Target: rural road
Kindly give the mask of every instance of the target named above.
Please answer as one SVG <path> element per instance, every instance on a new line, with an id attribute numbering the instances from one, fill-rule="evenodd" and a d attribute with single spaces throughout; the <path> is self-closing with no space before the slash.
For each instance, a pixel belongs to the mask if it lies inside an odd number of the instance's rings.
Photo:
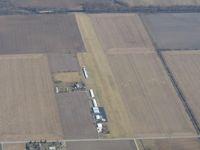
<path id="1" fill-rule="evenodd" d="M 122 141 L 126 140 L 124 141 L 129 140 L 143 140 L 152 139 L 150 140 L 159 139 L 175 139 L 182 138 L 180 139 L 196 138 L 200 138 L 200 135 L 192 136 L 183 136 L 179 135 L 181 136 L 164 136 L 148 137 L 144 137 L 128 138 L 116 138 L 102 139 L 98 138 L 100 139 L 69 139 L 61 140 L 61 142 L 82 142 L 86 141 L 84 142 L 91 141 L 121 141 L 122 139 Z M 25 141 L 25 140 L 23 141 L 1 141 L 0 143 L 3 144 L 15 144 L 26 143 L 30 141 Z M 48 142 L 56 141 L 58 140 L 48 140 Z"/>

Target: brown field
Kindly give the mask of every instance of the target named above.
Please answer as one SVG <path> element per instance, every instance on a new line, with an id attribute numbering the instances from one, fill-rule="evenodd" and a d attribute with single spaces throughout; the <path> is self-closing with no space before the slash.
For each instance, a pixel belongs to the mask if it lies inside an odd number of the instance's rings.
<path id="1" fill-rule="evenodd" d="M 88 141 L 84 142 L 68 142 L 66 143 L 67 147 L 67 150 L 137 150 L 135 145 L 134 141 Z"/>
<path id="2" fill-rule="evenodd" d="M 146 51 L 148 52 L 153 50 L 153 47 L 150 38 L 149 38 L 147 33 L 145 30 L 139 17 L 137 14 L 96 14 L 94 15 L 90 15 L 91 20 L 96 33 L 97 33 L 97 37 L 100 41 L 103 48 L 108 53 L 112 53 L 116 51 L 123 53 L 123 52 L 130 51 L 135 52 Z"/>
<path id="3" fill-rule="evenodd" d="M 195 5 L 200 4 L 200 0 L 119 0 L 119 1 L 129 5 L 130 6 L 146 6 L 150 5 L 159 6 L 165 6 L 180 5 Z"/>
<path id="4" fill-rule="evenodd" d="M 65 72 L 61 73 L 57 73 L 53 74 L 53 80 L 56 81 L 61 81 L 66 83 L 75 82 L 81 81 L 81 77 L 79 73 L 77 72 Z"/>
<path id="5" fill-rule="evenodd" d="M 199 27 L 200 21 L 200 14 L 198 13 L 158 13 L 156 14 L 146 14 L 140 15 L 141 18 L 147 29 L 149 34 L 154 42 L 154 47 L 155 45 L 157 49 L 164 50 L 196 50 L 200 49 L 200 45 L 199 41 L 200 37 L 199 31 L 200 33 L 200 25 Z"/>
<path id="6" fill-rule="evenodd" d="M 199 150 L 200 148 L 200 140 L 196 138 L 192 138 L 188 139 L 163 139 L 147 140 L 137 140 L 137 144 L 138 144 L 140 150 L 171 150 Z"/>
<path id="7" fill-rule="evenodd" d="M 200 95 L 199 91 L 200 85 L 200 52 L 198 51 L 181 51 L 177 52 L 175 51 L 173 52 L 165 52 L 163 53 L 169 67 L 173 74 L 175 78 L 177 83 L 182 91 L 194 114 L 197 119 L 197 120 L 200 124 L 200 103 L 199 99 Z"/>
<path id="8" fill-rule="evenodd" d="M 97 138 L 97 132 L 94 124 L 93 123 L 92 117 L 90 114 L 90 110 L 88 97 L 86 93 L 84 92 L 72 92 L 74 93 L 58 94 L 56 95 L 60 116 L 64 134 L 64 138 L 67 139 L 74 139 L 79 138 L 77 139 L 84 138 Z"/>
<path id="9" fill-rule="evenodd" d="M 3 144 L 3 149 L 1 150 L 25 150 L 25 144 Z"/>
<path id="10" fill-rule="evenodd" d="M 77 9 L 81 8 L 81 6 L 82 0 L 8 0 L 14 5 L 20 7 L 40 7 L 44 8 L 42 7 L 57 8 L 66 8 Z"/>
<path id="11" fill-rule="evenodd" d="M 13 54 L 18 53 L 45 53 L 49 52 L 60 53 L 74 53 L 84 51 L 84 47 L 77 25 L 76 21 L 73 14 L 69 14 L 67 15 L 36 15 L 20 16 L 16 15 L 10 16 L 0 16 L 0 27 L 1 25 L 0 32 L 0 54 L 5 54 L 9 53 Z"/>
<path id="12" fill-rule="evenodd" d="M 168 77 L 156 54 L 152 53 L 153 54 L 138 54 L 130 55 L 132 54 L 122 55 L 109 55 L 108 58 L 112 70 L 120 90 L 120 93 L 123 99 L 123 103 L 126 107 L 129 118 L 131 122 L 133 131 L 133 135 L 137 136 L 160 135 L 179 135 L 183 134 L 187 135 L 194 134 L 193 128 L 187 115 L 184 111 L 184 109 Z"/>
<path id="13" fill-rule="evenodd" d="M 92 5 L 96 3 L 96 2 L 101 5 L 100 6 L 103 4 L 111 4 L 111 0 L 100 0 L 102 1 L 96 0 L 8 0 L 10 3 L 16 7 L 26 7 L 31 8 L 29 7 L 36 8 L 62 8 L 75 9 L 80 9 L 82 8 L 82 4 L 86 4 Z M 99 5 L 94 5 L 97 6 Z"/>
<path id="14" fill-rule="evenodd" d="M 139 137 L 144 136 L 161 136 L 196 135 L 195 131 L 178 97 L 159 59 L 154 51 L 135 53 L 126 51 L 126 54 L 117 53 L 107 54 L 103 49 L 92 26 L 91 18 L 83 14 L 77 14 L 77 20 L 84 43 L 87 50 L 87 53 L 78 54 L 78 57 L 80 65 L 86 65 L 90 75 L 89 80 L 86 81 L 87 85 L 95 90 L 97 99 L 100 105 L 104 106 L 107 113 L 109 122 L 108 124 L 111 131 L 110 137 L 126 137 L 135 136 Z"/>
<path id="15" fill-rule="evenodd" d="M 48 59 L 48 60 L 51 72 L 79 72 L 80 70 L 79 63 L 78 65 L 77 57 L 75 55 L 69 54 L 53 53 L 49 53 L 48 55 L 47 53 Z"/>
<path id="16" fill-rule="evenodd" d="M 0 104 L 0 120 L 1 124 L 0 133 L 0 141 L 9 140 L 20 140 L 49 139 L 62 139 L 62 131 L 55 99 L 53 92 L 53 90 L 50 72 L 48 66 L 48 62 L 47 57 L 41 54 L 37 55 L 4 55 L 0 56 L 0 83 L 1 81 L 0 88 Z"/>

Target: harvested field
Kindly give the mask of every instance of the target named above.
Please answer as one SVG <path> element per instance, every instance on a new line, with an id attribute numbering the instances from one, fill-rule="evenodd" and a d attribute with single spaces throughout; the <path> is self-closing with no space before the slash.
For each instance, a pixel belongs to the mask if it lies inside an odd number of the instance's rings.
<path id="1" fill-rule="evenodd" d="M 62 125 L 65 139 L 69 139 L 92 138 L 97 138 L 97 132 L 94 124 L 93 123 L 92 117 L 90 113 L 89 101 L 86 92 L 71 92 L 73 93 L 57 94 L 56 96 Z"/>
<path id="2" fill-rule="evenodd" d="M 90 18 L 82 14 L 77 15 L 77 19 L 81 34 L 87 50 L 87 53 L 77 55 L 81 66 L 86 65 L 90 74 L 90 78 L 85 83 L 90 87 L 94 89 L 98 101 L 100 105 L 104 106 L 108 117 L 108 123 L 111 133 L 110 137 L 128 137 L 132 136 L 139 137 L 147 136 L 192 135 L 196 135 L 195 131 L 189 118 L 186 113 L 178 96 L 174 89 L 168 76 L 155 52 L 132 53 L 124 54 L 115 53 L 107 55 L 101 46 L 91 25 Z"/>
<path id="3" fill-rule="evenodd" d="M 34 8 L 68 8 L 70 10 L 75 10 L 73 9 L 80 10 L 81 10 L 83 5 L 87 4 L 88 5 L 97 7 L 99 6 L 101 7 L 102 5 L 111 4 L 112 0 L 100 0 L 102 1 L 96 0 L 8 0 L 10 3 L 16 7 Z"/>
<path id="4" fill-rule="evenodd" d="M 191 138 L 189 139 L 164 139 L 148 140 L 138 140 L 137 142 L 140 148 L 138 149 L 143 150 L 148 150 L 146 149 L 153 150 L 199 150 L 200 148 L 200 140 L 196 138 Z"/>
<path id="5" fill-rule="evenodd" d="M 4 144 L 3 146 L 3 150 L 25 150 L 25 144 Z"/>
<path id="6" fill-rule="evenodd" d="M 50 8 L 63 8 L 80 9 L 81 7 L 82 1 L 85 1 L 83 0 L 10 0 L 10 2 L 14 5 L 18 7 L 28 7 L 45 8 L 43 7 Z"/>
<path id="7" fill-rule="evenodd" d="M 119 88 L 120 89 L 120 93 L 123 99 L 123 105 L 125 105 L 132 127 L 134 136 L 146 136 L 169 135 L 190 135 L 195 134 L 193 127 L 180 101 L 178 96 L 175 91 L 163 67 L 156 54 L 152 53 L 153 54 L 138 54 L 130 55 L 132 54 L 122 55 L 108 55 L 108 59 L 112 70 Z M 112 105 L 118 105 L 113 102 Z"/>
<path id="8" fill-rule="evenodd" d="M 84 46 L 73 14 L 69 14 L 67 15 L 39 15 L 17 16 L 0 16 L 0 27 L 1 25 L 0 32 L 0 54 L 5 54 L 9 53 L 13 54 L 18 53 L 45 53 L 49 52 L 60 53 L 76 53 L 84 50 Z"/>
<path id="9" fill-rule="evenodd" d="M 53 80 L 56 81 L 61 81 L 66 83 L 75 82 L 81 81 L 81 77 L 79 73 L 77 72 L 65 72 L 61 73 L 57 73 L 53 74 Z"/>
<path id="10" fill-rule="evenodd" d="M 85 142 L 69 142 L 65 143 L 67 144 L 67 150 L 137 150 L 135 145 L 134 141 L 89 141 Z"/>
<path id="11" fill-rule="evenodd" d="M 139 17 L 137 14 L 96 14 L 92 15 L 89 15 L 98 38 L 100 41 L 103 48 L 107 53 L 120 52 L 122 53 L 128 51 L 136 52 L 145 51 L 152 51 L 153 47 L 150 39 L 147 34 Z"/>
<path id="12" fill-rule="evenodd" d="M 172 52 L 165 52 L 163 53 L 164 57 L 166 60 L 167 64 L 169 67 L 179 87 L 183 93 L 183 94 L 196 118 L 199 124 L 200 124 L 200 102 L 199 100 L 200 94 L 198 89 L 200 88 L 200 52 L 198 51 L 176 51 Z"/>
<path id="13" fill-rule="evenodd" d="M 200 36 L 199 31 L 200 33 L 200 25 L 199 27 L 200 21 L 200 14 L 198 13 L 192 13 L 184 14 L 186 13 L 176 14 L 172 14 L 166 13 L 168 14 L 152 14 L 142 15 L 142 19 L 148 30 L 155 43 L 155 44 L 158 49 L 171 50 L 177 49 L 178 50 L 190 49 L 191 50 L 200 49 L 200 41 L 199 43 Z"/>
<path id="14" fill-rule="evenodd" d="M 79 63 L 78 65 L 77 57 L 75 55 L 69 54 L 52 53 L 48 53 L 50 54 L 47 54 L 50 68 L 51 72 L 79 72 L 80 70 Z"/>
<path id="15" fill-rule="evenodd" d="M 0 133 L 0 141 L 9 140 L 15 140 L 56 139 L 62 139 L 62 130 L 55 98 L 53 93 L 53 89 L 50 72 L 48 65 L 48 61 L 46 56 L 41 54 L 37 54 L 35 55 L 0 55 L 0 80 L 1 84 L 0 89 L 0 97 L 2 97 L 0 100 L 0 120 L 1 124 Z"/>
<path id="16" fill-rule="evenodd" d="M 195 5 L 200 4 L 200 0 L 118 0 L 118 1 L 128 5 L 131 6 L 148 6 L 150 5 L 153 6 L 151 5 L 156 6 L 169 6 L 184 5 Z"/>

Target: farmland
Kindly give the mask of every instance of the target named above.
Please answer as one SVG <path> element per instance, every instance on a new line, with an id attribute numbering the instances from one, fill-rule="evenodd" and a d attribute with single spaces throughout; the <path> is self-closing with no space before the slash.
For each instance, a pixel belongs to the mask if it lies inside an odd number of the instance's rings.
<path id="1" fill-rule="evenodd" d="M 25 144 L 4 144 L 3 146 L 3 150 L 24 150 Z"/>
<path id="2" fill-rule="evenodd" d="M 113 51 L 109 53 L 106 48 L 112 48 L 109 46 L 104 46 L 105 42 L 99 41 L 94 29 L 92 29 L 93 22 L 98 22 L 98 20 L 94 20 L 87 16 L 82 14 L 77 15 L 77 19 L 81 34 L 87 50 L 87 52 L 82 54 L 78 54 L 78 58 L 81 66 L 86 65 L 88 68 L 91 79 L 86 83 L 95 90 L 100 105 L 104 106 L 108 115 L 109 123 L 109 127 L 111 131 L 111 137 L 125 137 L 130 136 L 139 137 L 162 136 L 171 135 L 175 136 L 180 135 L 195 135 L 195 131 L 173 86 L 166 72 L 154 50 L 149 47 L 149 51 L 142 47 L 140 52 L 136 52 L 126 51 L 126 48 L 121 48 L 122 52 L 124 49 L 127 53 Z M 111 32 L 108 39 L 116 38 L 116 32 Z M 140 45 L 145 45 L 145 40 L 140 41 Z M 126 25 L 127 18 L 123 17 L 125 21 L 121 20 Z M 134 45 L 129 49 L 134 49 Z M 104 30 L 105 26 L 101 26 Z M 120 27 L 119 30 L 123 30 Z"/>
<path id="3" fill-rule="evenodd" d="M 67 83 L 73 82 L 77 82 L 81 80 L 80 74 L 77 72 L 64 72 L 60 73 L 54 73 L 53 75 L 53 79 L 56 83 L 56 81 L 59 82 L 59 81 Z"/>
<path id="4" fill-rule="evenodd" d="M 130 13 L 136 10 L 144 12 L 154 9 L 159 11 L 173 5 L 172 9 L 176 9 L 175 5 L 189 5 L 185 7 L 179 7 L 193 9 L 192 5 L 196 5 L 200 12 L 200 0 L 168 0 L 164 1 L 158 0 L 123 0 L 113 0 L 62 0 L 8 0 L 13 4 L 11 8 L 24 12 L 18 13 L 23 15 L 13 15 L 1 16 L 1 4 L 7 1 L 0 2 L 0 114 L 0 150 L 21 150 L 29 147 L 50 149 L 77 150 L 200 150 L 200 144 L 200 103 L 199 99 L 200 79 L 200 27 L 200 13 L 162 13 L 156 14 L 153 10 L 151 14 L 145 13 L 138 14 Z M 111 8 L 111 12 L 103 13 L 101 11 Z M 143 6 L 132 8 L 128 6 Z M 125 13 L 116 13 L 123 10 Z M 78 13 L 67 13 L 77 11 Z M 91 13 L 93 8 L 95 12 Z"/>
<path id="5" fill-rule="evenodd" d="M 198 13 L 185 13 L 177 14 L 179 13 L 175 14 L 152 14 L 142 15 L 142 19 L 147 28 L 150 35 L 154 41 L 155 44 L 158 49 L 165 50 L 175 50 L 173 49 L 182 50 L 189 49 L 191 50 L 200 49 L 200 45 L 199 40 L 200 36 L 199 35 L 200 29 L 199 25 L 200 21 L 200 14 Z"/>
<path id="6" fill-rule="evenodd" d="M 198 138 L 192 138 L 186 139 L 188 138 L 181 139 L 183 138 L 176 139 L 172 139 L 168 138 L 170 139 L 162 139 L 146 140 L 137 140 L 138 145 L 140 145 L 140 150 L 152 149 L 155 150 L 199 150 L 200 148 L 200 143 Z"/>
<path id="7" fill-rule="evenodd" d="M 130 6 L 147 6 L 151 5 L 158 6 L 168 6 L 183 5 L 195 5 L 200 4 L 200 1 L 198 0 L 118 0 L 121 2 L 126 4 Z"/>
<path id="8" fill-rule="evenodd" d="M 153 49 L 150 38 L 148 36 L 137 14 L 96 14 L 94 15 L 90 15 L 91 20 L 96 33 L 98 38 L 99 39 L 104 50 L 108 53 L 112 53 L 113 51 L 122 52 L 130 51 L 134 52 L 141 51 L 152 51 Z"/>
<path id="9" fill-rule="evenodd" d="M 84 138 L 95 138 L 97 137 L 97 133 L 95 127 L 95 126 L 92 121 L 92 116 L 90 115 L 90 111 L 89 102 L 88 98 L 85 92 L 73 92 L 75 93 L 70 93 L 60 94 L 56 95 L 57 100 L 58 104 L 59 111 L 64 134 L 64 138 L 67 139 L 74 139 L 79 138 L 77 139 Z"/>
<path id="10" fill-rule="evenodd" d="M 130 141 L 126 140 L 128 141 L 94 141 L 78 142 L 69 142 L 65 143 L 67 144 L 67 150 L 81 150 L 79 149 L 84 150 L 123 150 L 121 149 L 126 150 L 137 150 L 135 145 L 134 141 Z"/>
<path id="11" fill-rule="evenodd" d="M 109 4 L 110 5 L 112 1 L 110 0 L 100 0 L 102 1 L 96 0 L 55 0 L 57 1 L 53 0 L 8 0 L 8 2 L 12 5 L 16 7 L 33 8 L 58 8 L 56 9 L 62 8 L 66 8 L 70 10 L 81 10 L 84 4 L 85 5 L 95 6 L 97 7 L 103 5 Z"/>
<path id="12" fill-rule="evenodd" d="M 41 15 L 19 16 L 20 15 L 14 16 L 0 16 L 0 27 L 1 25 L 0 32 L 0 54 L 6 54 L 11 53 L 9 54 L 24 53 L 45 53 L 49 52 L 60 53 L 76 53 L 80 51 L 84 51 L 84 46 L 82 42 L 78 28 L 73 14 L 67 15 Z"/>
<path id="13" fill-rule="evenodd" d="M 200 122 L 200 117 L 199 105 L 200 107 L 199 99 L 199 95 L 198 88 L 200 87 L 199 76 L 200 75 L 199 68 L 200 60 L 199 62 L 200 55 L 199 51 L 175 51 L 171 52 L 165 52 L 163 53 L 164 57 L 166 60 L 167 64 L 169 67 L 177 83 L 189 105 L 191 107 L 194 114 L 198 122 L 199 124 Z"/>
<path id="14" fill-rule="evenodd" d="M 77 57 L 75 55 L 71 54 L 55 53 L 49 53 L 47 54 L 48 58 L 49 65 L 51 72 L 55 73 L 60 72 L 79 72 L 80 70 L 79 63 L 78 65 Z"/>
<path id="15" fill-rule="evenodd" d="M 174 90 L 172 85 L 164 69 L 156 55 L 157 54 L 151 53 L 153 54 L 141 54 L 113 55 L 109 55 L 108 58 L 112 70 L 115 77 L 120 90 L 120 93 L 122 96 L 124 104 L 129 115 L 129 118 L 133 127 L 133 135 L 138 136 L 159 135 L 168 134 L 173 135 L 186 134 L 192 134 L 193 130 L 192 125 L 179 100 L 179 98 Z M 148 127 L 146 126 L 148 123 Z"/>
<path id="16" fill-rule="evenodd" d="M 1 73 L 0 78 L 1 84 L 0 88 L 1 90 L 0 94 L 1 100 L 0 98 L 1 103 L 0 108 L 1 113 L 0 118 L 1 125 L 0 132 L 0 141 L 9 140 L 28 140 L 45 138 L 48 139 L 61 139 L 63 136 L 56 103 L 54 96 L 51 78 L 48 66 L 47 57 L 41 54 L 35 55 L 4 55 L 0 56 L 0 71 Z"/>

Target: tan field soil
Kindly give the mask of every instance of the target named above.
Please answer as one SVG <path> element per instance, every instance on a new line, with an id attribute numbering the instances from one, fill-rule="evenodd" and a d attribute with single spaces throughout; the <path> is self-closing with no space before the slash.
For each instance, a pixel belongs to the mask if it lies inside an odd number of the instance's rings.
<path id="1" fill-rule="evenodd" d="M 115 50 L 116 48 L 118 52 L 131 51 L 133 52 L 142 51 L 146 52 L 153 51 L 153 47 L 150 39 L 142 24 L 141 20 L 137 14 L 94 14 L 89 16 L 91 20 L 91 21 L 96 33 L 97 33 L 97 37 L 99 40 L 103 49 L 108 53 L 117 51 Z"/>
<path id="2" fill-rule="evenodd" d="M 79 73 L 77 72 L 64 72 L 60 73 L 54 73 L 53 76 L 53 80 L 56 81 L 61 81 L 66 83 L 77 82 L 81 81 L 81 78 Z"/>
<path id="3" fill-rule="evenodd" d="M 139 146 L 139 150 L 144 150 L 148 149 L 153 150 L 199 150 L 200 148 L 200 140 L 197 138 L 187 138 L 183 139 L 179 138 L 181 139 L 164 139 L 148 140 L 137 140 L 138 146 Z"/>
<path id="4" fill-rule="evenodd" d="M 0 80 L 1 84 L 0 85 L 0 104 L 0 120 L 1 124 L 0 133 L 0 141 L 9 140 L 29 140 L 52 139 L 62 139 L 63 137 L 61 125 L 59 117 L 58 110 L 54 94 L 50 72 L 47 57 L 41 54 L 37 54 L 35 55 L 4 55 L 0 56 L 0 73 L 1 71 Z"/>
<path id="5" fill-rule="evenodd" d="M 166 60 L 167 64 L 172 72 L 178 85 L 180 88 L 194 114 L 194 115 L 199 123 L 200 123 L 200 103 L 199 99 L 200 95 L 199 91 L 200 85 L 200 52 L 198 51 L 176 51 L 172 52 L 165 52 L 163 53 L 164 57 Z"/>
<path id="6" fill-rule="evenodd" d="M 160 61 L 155 53 L 149 54 L 145 53 L 143 54 L 109 55 L 107 56 L 111 67 L 119 88 L 120 89 L 120 93 L 123 99 L 123 104 L 124 104 L 129 115 L 129 119 L 132 125 L 133 135 L 141 137 L 163 135 L 161 136 L 170 135 L 194 135 L 195 132 L 187 114 L 186 114 L 181 102 L 172 85 Z"/>

